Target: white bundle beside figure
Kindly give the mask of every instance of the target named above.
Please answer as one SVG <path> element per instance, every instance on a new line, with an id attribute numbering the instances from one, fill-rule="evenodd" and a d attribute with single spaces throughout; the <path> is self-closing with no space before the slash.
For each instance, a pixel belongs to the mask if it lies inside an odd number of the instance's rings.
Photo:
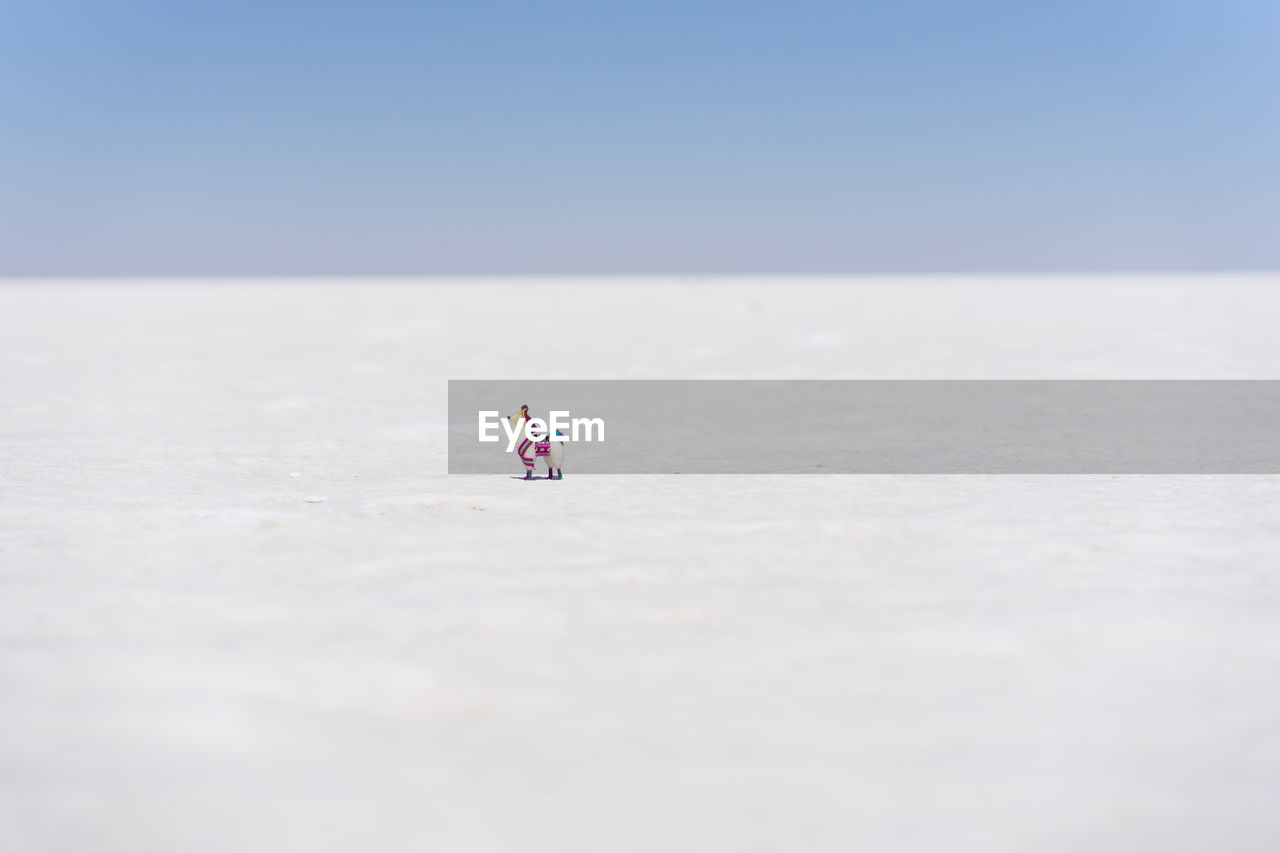
<path id="1" fill-rule="evenodd" d="M 547 480 L 563 479 L 562 465 L 563 465 L 565 442 L 556 440 L 548 436 L 547 431 L 534 424 L 527 435 L 522 434 L 515 449 L 525 469 L 525 480 L 533 480 L 537 459 L 543 459 L 547 467 Z M 530 420 L 527 404 L 522 406 L 520 413 L 509 418 L 513 429 L 524 430 L 526 422 Z M 564 434 L 556 430 L 556 439 Z M 528 436 L 533 436 L 532 442 Z"/>

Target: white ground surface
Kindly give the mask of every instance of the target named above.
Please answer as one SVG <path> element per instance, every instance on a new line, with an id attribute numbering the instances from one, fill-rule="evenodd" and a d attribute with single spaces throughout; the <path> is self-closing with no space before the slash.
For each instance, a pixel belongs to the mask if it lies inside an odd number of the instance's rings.
<path id="1" fill-rule="evenodd" d="M 444 475 L 446 378 L 1278 378 L 1280 279 L 1203 276 L 1164 278 L 451 283 L 4 283 L 0 300 L 0 848 L 15 851 L 851 851 L 1277 850 L 1280 832 L 1280 477 L 588 477 L 568 469 L 561 484 Z"/>

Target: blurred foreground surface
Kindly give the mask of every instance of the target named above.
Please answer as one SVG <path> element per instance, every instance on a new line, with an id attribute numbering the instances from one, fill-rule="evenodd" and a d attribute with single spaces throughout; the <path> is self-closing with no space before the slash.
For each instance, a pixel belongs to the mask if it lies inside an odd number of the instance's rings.
<path id="1" fill-rule="evenodd" d="M 453 851 L 962 850 L 1273 850 L 1280 842 L 1280 681 L 1280 477 L 790 477 L 580 476 L 569 457 L 564 482 L 519 483 L 504 476 L 445 476 L 446 378 L 1278 378 L 1280 283 L 1275 277 L 1184 277 L 682 281 L 0 283 L 0 844 L 19 851 L 430 850 Z"/>

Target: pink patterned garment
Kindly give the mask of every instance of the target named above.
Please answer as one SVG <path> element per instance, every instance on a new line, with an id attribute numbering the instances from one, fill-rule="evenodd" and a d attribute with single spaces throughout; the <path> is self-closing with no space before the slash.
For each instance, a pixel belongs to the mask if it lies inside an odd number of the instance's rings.
<path id="1" fill-rule="evenodd" d="M 520 457 L 523 464 L 528 468 L 532 469 L 534 466 L 534 457 L 529 454 L 529 450 L 533 447 L 533 443 L 527 439 L 523 439 L 517 447 L 517 452 Z"/>

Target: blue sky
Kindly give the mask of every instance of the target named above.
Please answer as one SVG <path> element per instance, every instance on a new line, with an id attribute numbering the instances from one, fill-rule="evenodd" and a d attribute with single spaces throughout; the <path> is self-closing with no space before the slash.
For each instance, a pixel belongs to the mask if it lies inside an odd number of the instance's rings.
<path id="1" fill-rule="evenodd" d="M 1280 269 L 1280 4 L 1255 0 L 1039 3 L 1035 2 L 549 2 L 365 3 L 0 0 L 0 275 L 290 275 L 577 273 L 816 273 L 913 271 Z"/>

